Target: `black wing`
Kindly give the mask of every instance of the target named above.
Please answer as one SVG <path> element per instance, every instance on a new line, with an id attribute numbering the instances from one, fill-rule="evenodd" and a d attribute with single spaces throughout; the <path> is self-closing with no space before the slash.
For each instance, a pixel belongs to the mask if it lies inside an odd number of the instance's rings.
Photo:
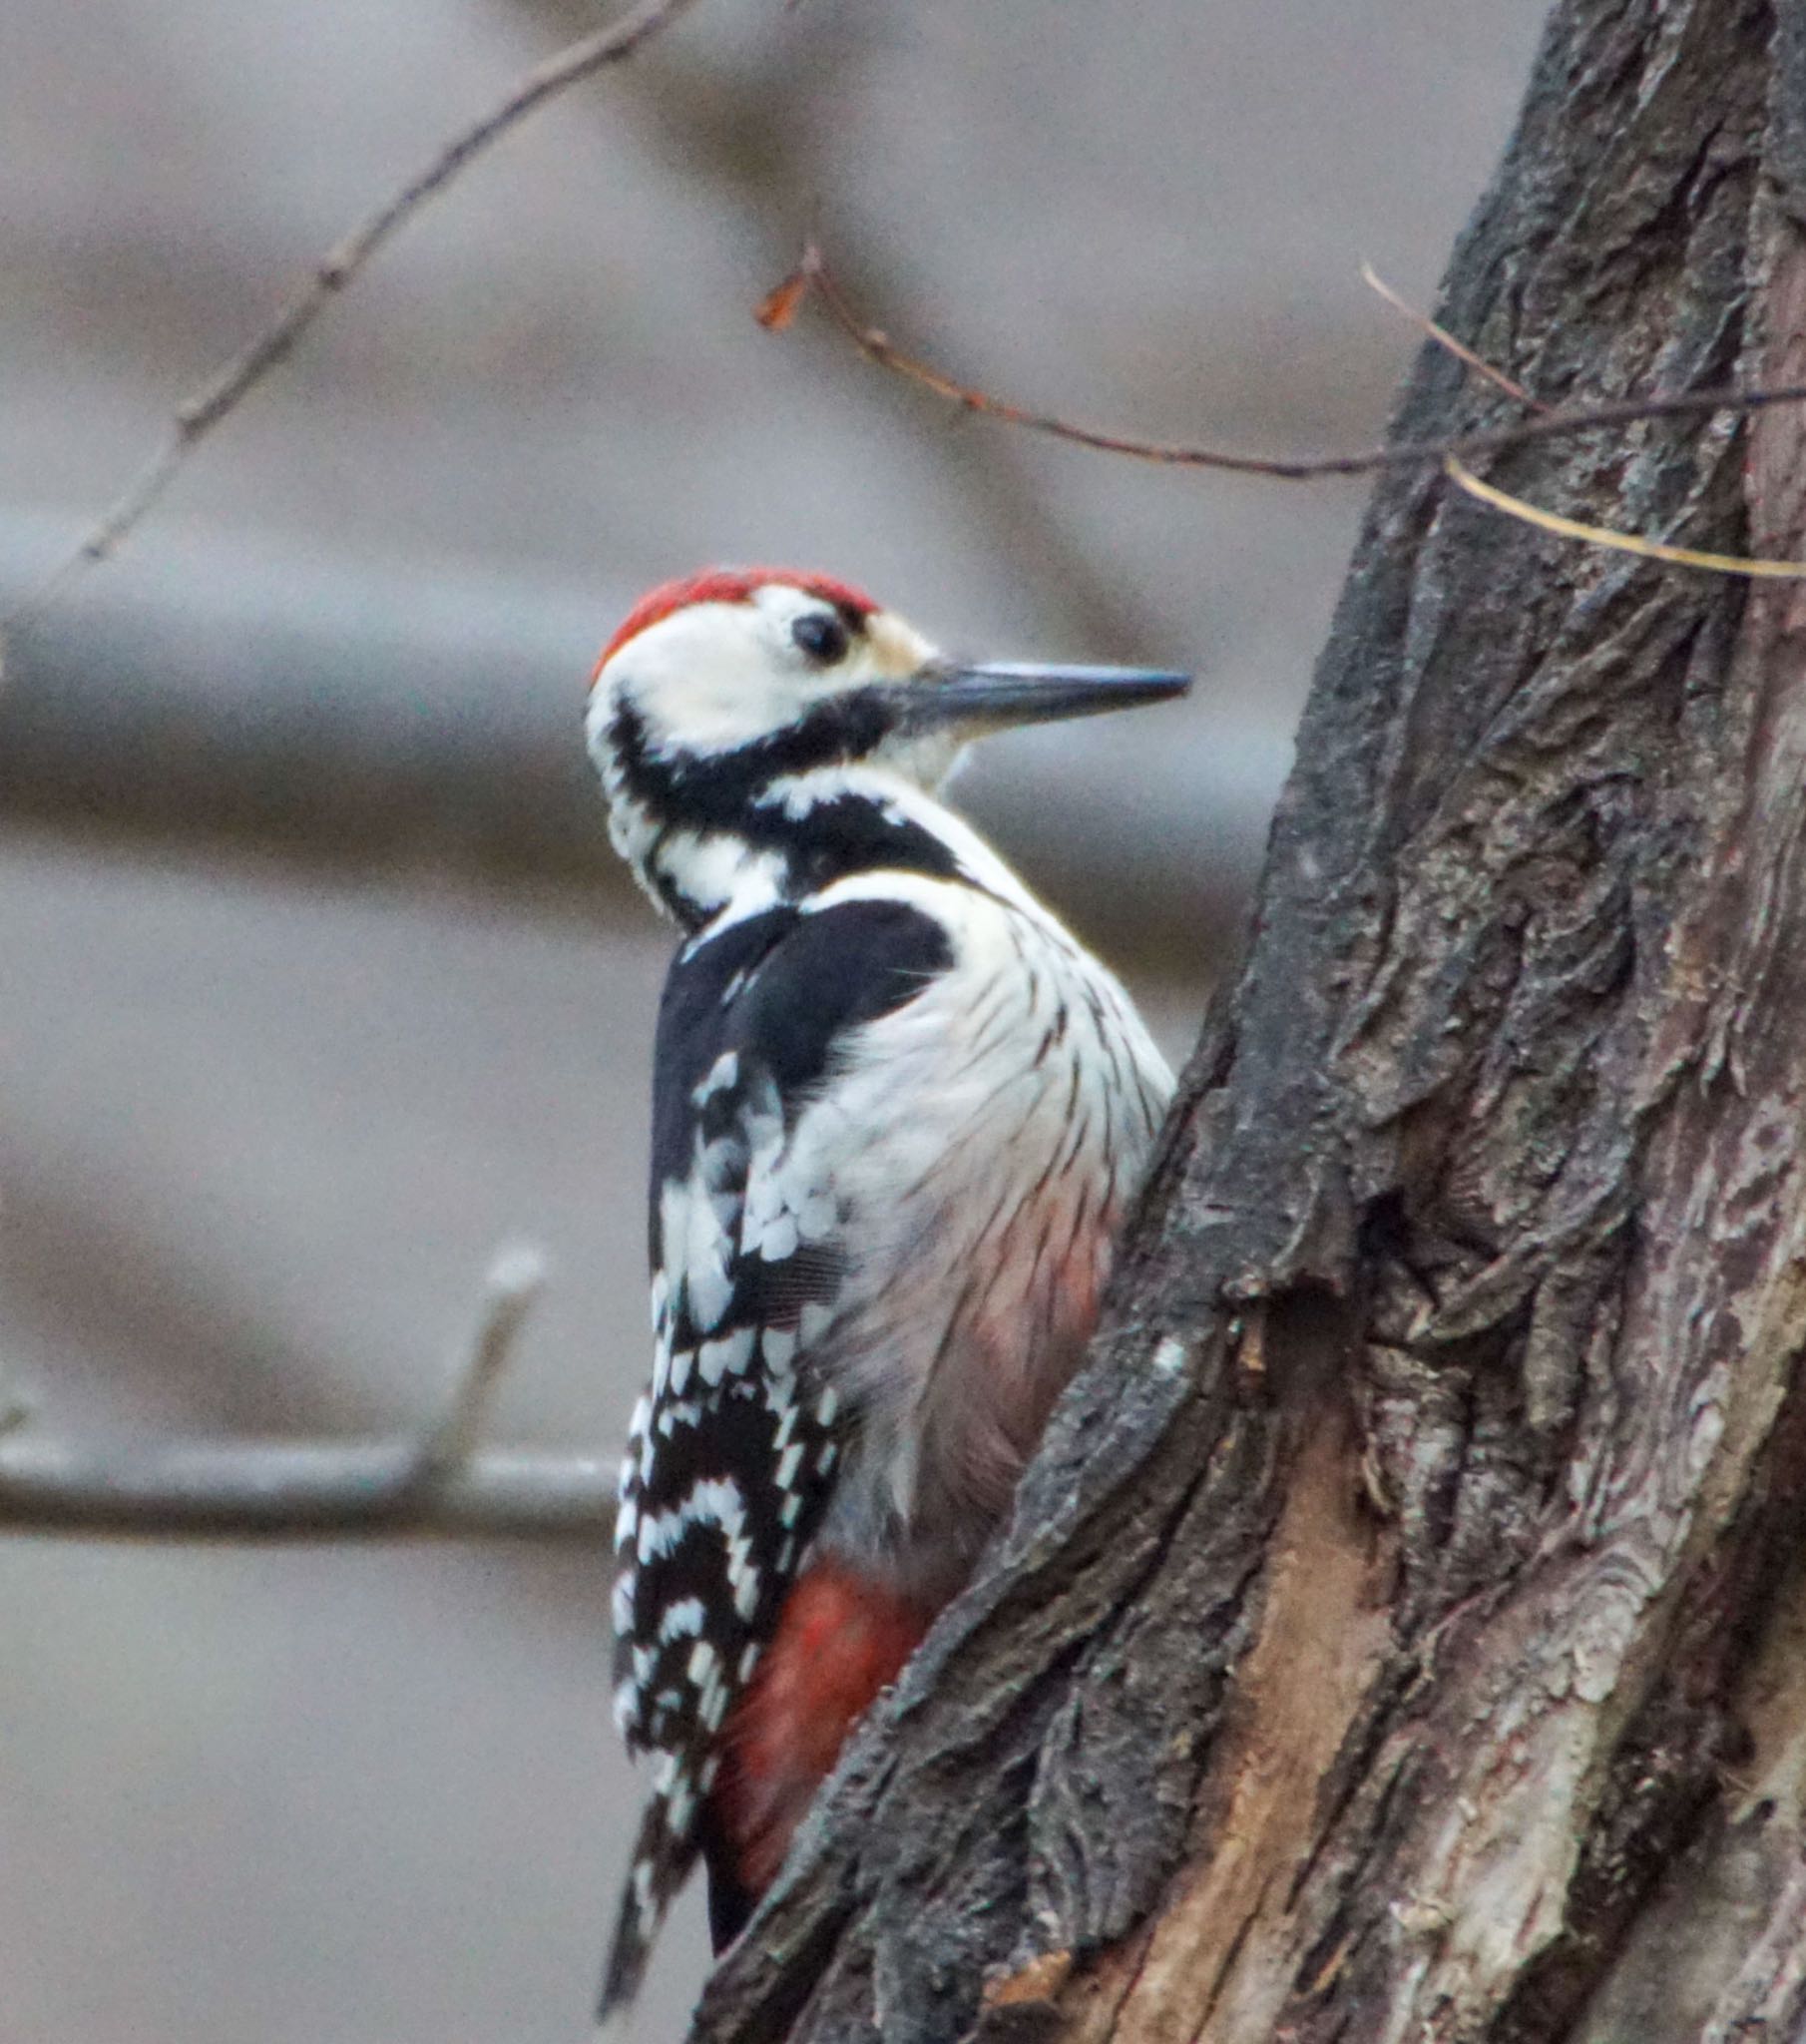
<path id="1" fill-rule="evenodd" d="M 604 1991 L 603 2013 L 633 1997 L 658 1923 L 694 1859 L 722 1722 L 750 1674 L 826 1502 L 832 1468 L 852 1416 L 811 1367 L 811 1351 L 832 1320 L 845 1258 L 833 1183 L 806 1184 L 790 1153 L 797 1117 L 831 1080 L 847 1032 L 909 1002 L 953 957 L 945 932 L 928 914 L 900 901 L 853 900 L 817 911 L 773 908 L 684 948 L 672 968 L 662 1007 L 656 1054 L 651 1241 L 657 1358 L 653 1384 L 637 1410 L 622 1476 L 615 1599 L 617 1720 L 631 1747 L 660 1761 L 630 1872 Z"/>

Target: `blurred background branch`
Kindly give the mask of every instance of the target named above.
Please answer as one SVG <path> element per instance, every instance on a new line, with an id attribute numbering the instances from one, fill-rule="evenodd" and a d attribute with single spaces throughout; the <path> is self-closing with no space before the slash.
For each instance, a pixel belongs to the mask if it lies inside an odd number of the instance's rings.
<path id="1" fill-rule="evenodd" d="M 1806 401 L 1806 385 L 1792 383 L 1746 388 L 1728 384 L 1689 390 L 1658 390 L 1607 402 L 1576 401 L 1560 409 L 1536 401 L 1514 380 L 1378 281 L 1370 265 L 1362 264 L 1363 279 L 1420 327 L 1435 343 L 1535 415 L 1453 437 L 1366 448 L 1350 452 L 1289 457 L 1172 440 L 1155 441 L 1038 410 L 961 381 L 934 361 L 900 348 L 883 328 L 865 322 L 817 241 L 809 241 L 796 265 L 762 301 L 756 316 L 769 331 L 788 331 L 797 312 L 813 295 L 824 305 L 833 324 L 865 360 L 952 406 L 956 413 L 976 415 L 1099 453 L 1168 466 L 1279 480 L 1311 482 L 1476 459 L 1545 441 L 1567 439 L 1666 418 L 1705 418 L 1714 413 L 1748 413 Z"/>
<path id="2" fill-rule="evenodd" d="M 445 1412 L 417 1436 L 382 1440 L 240 1440 L 110 1447 L 57 1438 L 35 1426 L 30 1401 L 16 1398 L 0 1416 L 0 1526 L 150 1536 L 323 1537 L 429 1535 L 493 1538 L 606 1538 L 615 1514 L 614 1462 L 599 1456 L 483 1449 L 480 1439 L 502 1374 L 511 1361 L 522 1326 L 544 1283 L 544 1262 L 536 1250 L 517 1246 L 498 1255 L 491 1267 L 472 1338 L 453 1375 Z"/>
<path id="3" fill-rule="evenodd" d="M 196 451 L 291 353 L 331 301 L 349 287 L 392 236 L 507 133 L 563 93 L 606 67 L 629 59 L 679 15 L 693 0 L 648 0 L 606 29 L 590 32 L 530 68 L 491 106 L 436 151 L 432 158 L 329 250 L 281 313 L 176 407 L 168 438 L 141 474 L 101 516 L 74 552 L 19 609 L 0 619 L 0 632 L 26 616 L 41 614 L 71 571 L 107 560 L 156 506 Z"/>
<path id="4" fill-rule="evenodd" d="M 473 1452 L 424 1479 L 415 1442 L 297 1441 L 195 1443 L 106 1451 L 17 1429 L 0 1443 L 0 1526 L 167 1538 L 181 1536 L 325 1538 L 426 1535 L 484 1538 L 606 1540 L 616 1509 L 614 1459 L 503 1450 Z"/>

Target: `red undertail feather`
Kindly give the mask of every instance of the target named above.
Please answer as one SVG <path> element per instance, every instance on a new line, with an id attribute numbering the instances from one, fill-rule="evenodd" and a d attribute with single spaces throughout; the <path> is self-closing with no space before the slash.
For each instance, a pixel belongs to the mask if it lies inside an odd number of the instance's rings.
<path id="1" fill-rule="evenodd" d="M 724 1730 L 725 1765 L 714 1796 L 721 1833 L 738 1882 L 755 1896 L 775 1877 L 796 1826 L 837 1759 L 848 1732 L 883 1689 L 893 1682 L 928 1628 L 933 1612 L 832 1560 L 805 1569 L 786 1598 L 774 1635 Z"/>

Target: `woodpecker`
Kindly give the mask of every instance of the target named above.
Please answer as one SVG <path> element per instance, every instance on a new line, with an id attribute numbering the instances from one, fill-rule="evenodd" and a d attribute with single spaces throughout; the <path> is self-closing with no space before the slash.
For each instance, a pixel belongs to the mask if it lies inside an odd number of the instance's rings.
<path id="1" fill-rule="evenodd" d="M 681 937 L 663 995 L 656 1040 L 650 1224 L 655 1366 L 621 1471 L 615 1592 L 616 1717 L 630 1748 L 658 1761 L 607 1966 L 602 2015 L 632 2000 L 664 1911 L 699 1853 L 706 1860 L 714 1949 L 736 1935 L 853 1726 L 969 1575 L 1092 1332 L 1118 1230 L 1172 1088 L 1171 1076 L 1125 991 L 937 794 L 969 741 L 1000 728 L 1111 711 L 1182 694 L 1188 678 L 1151 671 L 959 663 L 854 588 L 823 576 L 753 569 L 708 572 L 656 589 L 630 613 L 596 664 L 586 726 L 617 848 Z"/>

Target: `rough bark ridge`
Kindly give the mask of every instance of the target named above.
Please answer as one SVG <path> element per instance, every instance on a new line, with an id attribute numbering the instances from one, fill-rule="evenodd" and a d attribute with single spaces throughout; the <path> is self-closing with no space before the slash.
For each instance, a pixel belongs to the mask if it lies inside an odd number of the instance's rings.
<path id="1" fill-rule="evenodd" d="M 1806 1327 L 1806 688 L 1802 597 L 1589 551 L 1495 518 L 1426 476 L 1381 485 L 1307 709 L 1243 971 L 1205 1035 L 1094 1362 L 1063 1407 L 1004 1544 L 859 1741 L 779 1887 L 703 1999 L 697 2040 L 1356 2040 L 1778 2037 L 1806 2018 L 1806 1578 L 1791 1569 L 1806 1473 L 1806 1400 L 1794 1381 Z M 1549 400 L 1798 376 L 1806 369 L 1806 24 L 1750 0 L 1568 0 L 1553 17 L 1516 142 L 1455 256 L 1439 317 Z M 1570 515 L 1719 550 L 1806 553 L 1806 429 L 1793 411 L 1525 447 L 1491 471 L 1505 487 Z M 1508 402 L 1426 353 L 1394 427 L 1419 438 L 1503 421 Z"/>

